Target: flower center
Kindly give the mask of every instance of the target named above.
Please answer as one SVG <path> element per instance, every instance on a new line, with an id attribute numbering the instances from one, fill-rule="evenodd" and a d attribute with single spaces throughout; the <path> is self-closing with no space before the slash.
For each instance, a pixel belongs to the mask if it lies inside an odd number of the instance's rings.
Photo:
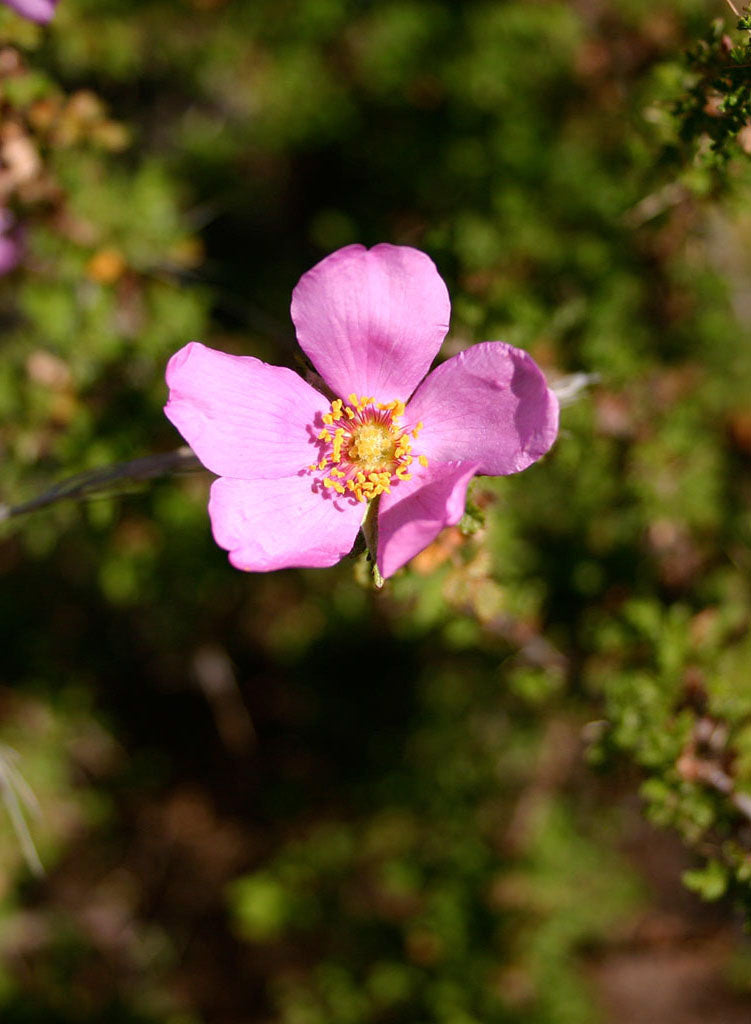
<path id="1" fill-rule="evenodd" d="M 414 456 L 411 451 L 412 440 L 416 439 L 422 427 L 422 422 L 407 432 L 400 424 L 405 410 L 404 403 L 398 400 L 387 403 L 375 403 L 374 398 L 351 394 L 347 406 L 340 398 L 332 402 L 330 412 L 322 416 L 324 427 L 319 433 L 320 459 L 308 469 L 328 472 L 321 482 L 324 487 L 343 495 L 348 494 L 359 502 L 370 500 L 382 493 L 389 493 L 392 483 L 412 478 L 408 468 L 416 460 L 421 466 L 427 466 L 427 458 L 423 455 Z"/>
<path id="2" fill-rule="evenodd" d="M 351 440 L 346 453 L 348 459 L 354 465 L 358 465 L 365 473 L 386 468 L 396 468 L 394 455 L 397 442 L 391 429 L 387 424 L 379 422 L 367 422 L 354 429 Z"/>

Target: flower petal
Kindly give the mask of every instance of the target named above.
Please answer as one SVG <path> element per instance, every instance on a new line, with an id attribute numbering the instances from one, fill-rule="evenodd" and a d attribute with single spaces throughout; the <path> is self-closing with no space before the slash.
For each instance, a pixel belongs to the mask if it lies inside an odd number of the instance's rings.
<path id="1" fill-rule="evenodd" d="M 274 479 L 291 476 L 317 459 L 315 422 L 317 415 L 330 409 L 327 400 L 288 368 L 271 366 L 253 357 L 228 355 L 193 341 L 170 358 L 166 375 L 171 397 L 164 411 L 206 467 L 219 475 L 252 479 Z"/>
<path id="2" fill-rule="evenodd" d="M 46 23 L 52 18 L 58 0 L 3 0 L 7 5 L 23 16 L 31 20 L 41 23 Z"/>
<path id="3" fill-rule="evenodd" d="M 390 494 L 381 495 L 378 519 L 378 542 L 377 563 L 383 577 L 387 578 L 432 542 L 444 527 L 458 523 L 464 513 L 467 487 L 470 480 L 477 471 L 477 464 L 466 462 L 434 463 L 415 472 L 411 480 L 398 482 Z"/>
<path id="4" fill-rule="evenodd" d="M 332 392 L 345 400 L 351 392 L 385 402 L 398 398 L 405 401 L 427 372 L 448 330 L 451 306 L 447 290 L 430 257 L 413 248 L 381 244 L 369 250 L 360 245 L 352 245 L 336 251 L 302 276 L 293 293 L 291 311 L 299 342 Z"/>
<path id="5" fill-rule="evenodd" d="M 501 342 L 489 342 L 473 346 L 437 367 L 418 388 L 406 411 L 406 426 L 422 421 L 424 426 L 418 442 L 419 450 L 437 461 L 465 460 L 479 462 L 478 474 L 504 475 L 521 471 L 542 456 L 553 445 L 558 429 L 558 402 L 533 359 L 526 352 Z"/>
<path id="6" fill-rule="evenodd" d="M 241 480 L 221 477 L 212 484 L 209 509 L 214 537 L 218 545 L 228 550 L 230 562 L 237 568 L 247 571 L 267 571 L 290 567 L 328 567 L 341 560 L 352 548 L 363 518 L 364 507 L 352 500 L 333 498 L 308 476 L 302 475 L 272 480 Z"/>

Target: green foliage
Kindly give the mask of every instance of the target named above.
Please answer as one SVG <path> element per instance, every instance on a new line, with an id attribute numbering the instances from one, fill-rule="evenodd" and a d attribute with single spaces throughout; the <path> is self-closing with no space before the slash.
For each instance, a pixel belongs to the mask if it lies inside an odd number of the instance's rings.
<path id="1" fill-rule="evenodd" d="M 536 793 L 531 818 L 521 804 L 510 823 L 504 809 L 514 781 L 498 786 L 498 766 L 521 774 L 528 759 L 558 759 L 570 740 L 573 723 L 558 720 L 538 750 L 535 731 L 509 721 L 502 691 L 477 677 L 459 679 L 451 670 L 436 678 L 431 666 L 421 683 L 413 738 L 383 797 L 376 792 L 384 783 L 376 778 L 358 793 L 358 807 L 372 808 L 367 816 L 319 823 L 284 844 L 264 868 L 231 885 L 228 895 L 240 933 L 257 946 L 274 945 L 278 957 L 310 964 L 312 949 L 326 953 L 309 968 L 269 979 L 269 989 L 280 1021 L 379 1021 L 385 1013 L 394 1021 L 577 1021 L 591 1012 L 587 988 L 576 969 L 576 951 L 582 944 L 601 941 L 622 915 L 638 905 L 639 893 L 631 874 L 605 838 L 611 822 L 587 823 L 567 803 Z"/>
<path id="2" fill-rule="evenodd" d="M 748 39 L 738 42 L 727 33 L 724 23 L 717 19 L 703 39 L 686 54 L 686 62 L 690 77 L 686 92 L 676 104 L 676 113 L 679 120 L 679 135 L 681 142 L 696 153 L 708 166 L 721 166 L 740 152 L 747 152 L 748 142 L 742 134 L 751 117 L 751 43 Z M 749 31 L 750 20 L 746 17 L 739 20 L 736 26 L 739 31 Z"/>

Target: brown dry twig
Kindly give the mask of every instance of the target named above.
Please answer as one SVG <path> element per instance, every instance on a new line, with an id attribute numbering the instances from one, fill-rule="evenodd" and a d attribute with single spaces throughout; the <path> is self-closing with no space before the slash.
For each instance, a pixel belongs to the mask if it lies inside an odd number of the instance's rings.
<path id="1" fill-rule="evenodd" d="M 697 721 L 693 735 L 686 748 L 677 762 L 676 767 L 681 777 L 687 781 L 704 783 L 725 796 L 741 815 L 751 822 L 751 796 L 736 790 L 734 780 L 720 762 L 726 757 L 727 730 L 723 723 L 716 722 L 705 715 Z"/>

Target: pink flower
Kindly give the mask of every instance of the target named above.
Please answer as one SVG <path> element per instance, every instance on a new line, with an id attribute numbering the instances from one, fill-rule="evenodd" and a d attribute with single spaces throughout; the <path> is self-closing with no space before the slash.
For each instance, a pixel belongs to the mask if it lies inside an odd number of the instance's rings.
<path id="1" fill-rule="evenodd" d="M 42 23 L 47 23 L 53 17 L 58 0 L 1 0 L 8 6 L 27 19 Z"/>
<path id="2" fill-rule="evenodd" d="M 14 269 L 21 259 L 23 248 L 23 242 L 21 230 L 16 224 L 14 217 L 9 211 L 0 208 L 0 277 Z"/>
<path id="3" fill-rule="evenodd" d="M 223 354 L 194 341 L 171 357 L 166 375 L 171 394 L 165 412 L 206 467 L 220 476 L 212 485 L 209 508 L 214 537 L 236 568 L 250 571 L 331 566 L 351 551 L 370 501 L 377 499 L 377 567 L 385 579 L 463 516 L 467 486 L 474 474 L 503 475 L 523 470 L 549 450 L 558 432 L 558 403 L 530 355 L 503 342 L 481 343 L 453 357 L 425 376 L 448 330 L 450 307 L 448 292 L 431 259 L 417 249 L 380 244 L 370 250 L 355 244 L 337 251 L 302 276 L 293 293 L 291 311 L 299 343 L 317 369 L 330 395 L 324 395 L 289 369 L 271 366 L 255 358 Z"/>

